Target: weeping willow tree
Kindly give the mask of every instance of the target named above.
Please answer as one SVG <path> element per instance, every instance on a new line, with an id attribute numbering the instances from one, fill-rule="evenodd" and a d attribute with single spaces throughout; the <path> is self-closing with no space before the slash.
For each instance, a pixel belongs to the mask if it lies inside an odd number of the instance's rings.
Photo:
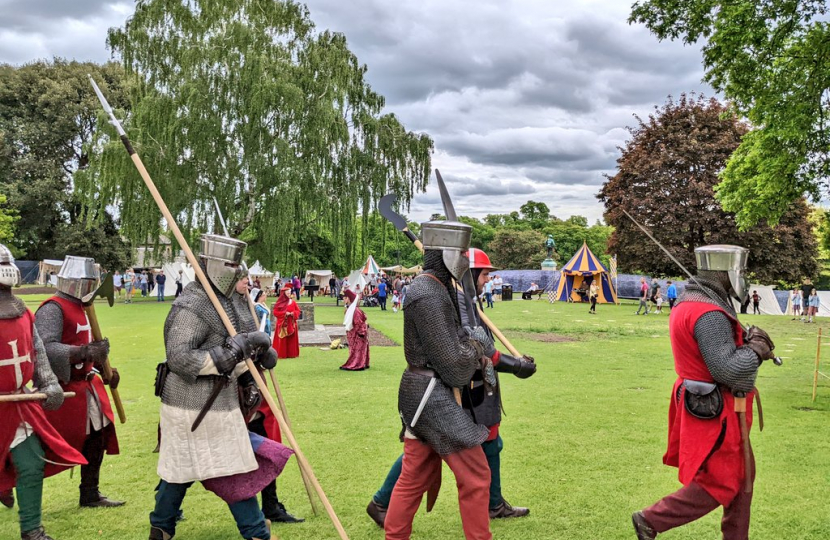
<path id="1" fill-rule="evenodd" d="M 343 35 L 327 31 L 317 32 L 305 6 L 288 0 L 142 0 L 124 27 L 110 30 L 107 43 L 135 80 L 130 112 L 120 111 L 132 140 L 170 208 L 190 235 L 206 230 L 219 230 L 212 199 L 216 197 L 233 234 L 249 242 L 249 256 L 284 271 L 297 269 L 302 235 L 310 230 L 333 239 L 339 263 L 351 268 L 364 257 L 358 238 L 369 224 L 368 214 L 381 195 L 393 191 L 406 206 L 415 192 L 424 190 L 428 181 L 433 142 L 428 136 L 407 131 L 393 114 L 383 114 L 384 100 L 365 80 L 366 69 L 349 49 Z M 113 205 L 119 210 L 125 236 L 136 242 L 158 237 L 164 226 L 161 217 L 114 133 L 105 129 L 95 144 L 95 165 L 75 181 L 89 207 Z"/>

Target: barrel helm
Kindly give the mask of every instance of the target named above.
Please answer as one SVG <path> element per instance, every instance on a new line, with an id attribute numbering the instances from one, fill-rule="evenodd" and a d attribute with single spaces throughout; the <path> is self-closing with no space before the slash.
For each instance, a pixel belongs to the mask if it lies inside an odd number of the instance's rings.
<path id="1" fill-rule="evenodd" d="M 246 243 L 228 236 L 212 234 L 202 234 L 201 241 L 200 263 L 211 283 L 225 296 L 229 298 L 234 292 L 236 284 L 239 280 L 248 275 L 248 270 L 243 261 Z"/>
<path id="2" fill-rule="evenodd" d="M 748 249 L 734 245 L 718 245 L 701 246 L 695 249 L 695 253 L 698 270 L 718 271 L 727 272 L 732 291 L 727 291 L 741 303 L 745 302 L 748 294 L 749 286 L 745 277 L 749 253 Z"/>
<path id="3" fill-rule="evenodd" d="M 63 293 L 81 300 L 88 296 L 96 290 L 98 286 L 100 277 L 100 273 L 93 258 L 67 255 L 57 275 L 58 281 L 57 290 Z"/>
<path id="4" fill-rule="evenodd" d="M 442 257 L 445 265 L 456 281 L 461 281 L 462 277 L 470 268 L 470 262 L 468 254 L 472 231 L 472 227 L 463 222 L 449 221 L 431 221 L 421 224 L 421 239 L 425 250 L 437 250 L 442 251 Z"/>
<path id="5" fill-rule="evenodd" d="M 9 287 L 19 286 L 21 282 L 21 275 L 18 268 L 14 262 L 14 258 L 10 250 L 4 245 L 0 244 L 0 284 Z"/>

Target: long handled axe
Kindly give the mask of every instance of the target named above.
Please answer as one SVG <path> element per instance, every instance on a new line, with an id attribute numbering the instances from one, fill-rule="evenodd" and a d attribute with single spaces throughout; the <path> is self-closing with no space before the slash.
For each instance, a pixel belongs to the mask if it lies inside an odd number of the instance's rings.
<path id="1" fill-rule="evenodd" d="M 102 333 L 97 318 L 94 305 L 95 298 L 100 297 L 106 299 L 111 308 L 114 303 L 114 294 L 113 277 L 111 273 L 104 274 L 104 276 L 98 288 L 91 294 L 83 298 L 84 309 L 90 324 L 93 340 L 98 341 L 103 339 Z M 122 424 L 126 422 L 126 414 L 118 390 L 110 385 L 110 391 L 119 419 Z M 112 374 L 112 368 L 108 357 L 103 361 L 104 376 L 106 380 L 111 380 Z"/>
<path id="2" fill-rule="evenodd" d="M 41 401 L 47 400 L 48 396 L 44 393 L 22 393 L 20 394 L 14 394 L 0 395 L 0 403 L 18 402 Z M 77 394 L 74 392 L 64 392 L 64 398 L 74 398 Z"/>
<path id="3" fill-rule="evenodd" d="M 381 198 L 378 204 L 378 209 L 382 216 L 392 223 L 397 229 L 405 234 L 423 254 L 424 249 L 423 245 L 416 235 L 409 230 L 408 225 L 404 217 L 397 213 L 393 208 L 397 200 L 396 194 L 388 194 Z M 523 356 L 512 344 L 489 318 L 484 313 L 478 305 L 477 307 L 479 316 L 482 322 L 490 329 L 493 334 L 508 350 L 512 355 L 520 358 Z"/>
<path id="4" fill-rule="evenodd" d="M 135 151 L 126 133 L 94 80 L 89 76 L 90 80 L 98 98 L 116 130 L 125 148 L 165 219 L 169 228 L 183 250 L 197 277 L 231 337 L 238 333 L 234 327 L 215 293 L 211 284 L 193 253 L 170 211 L 138 155 Z M 282 432 L 286 435 L 298 460 L 303 466 L 341 539 L 348 540 L 348 536 L 312 470 L 311 466 L 297 443 L 292 431 L 270 393 L 265 388 L 265 384 L 251 358 L 246 358 L 245 362 L 256 384 L 279 423 Z"/>

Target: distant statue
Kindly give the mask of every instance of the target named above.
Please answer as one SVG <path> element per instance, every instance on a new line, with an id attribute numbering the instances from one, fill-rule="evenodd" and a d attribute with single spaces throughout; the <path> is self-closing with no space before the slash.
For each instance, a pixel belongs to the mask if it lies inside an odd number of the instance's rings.
<path id="1" fill-rule="evenodd" d="M 553 237 L 550 233 L 545 242 L 545 246 L 547 254 L 547 258 L 551 260 L 555 246 L 555 242 Z"/>

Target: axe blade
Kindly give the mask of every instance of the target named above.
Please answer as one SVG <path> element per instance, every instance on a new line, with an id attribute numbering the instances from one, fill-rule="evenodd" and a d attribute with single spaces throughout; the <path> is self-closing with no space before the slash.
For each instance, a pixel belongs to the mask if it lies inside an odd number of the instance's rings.
<path id="1" fill-rule="evenodd" d="M 100 285 L 95 291 L 83 299 L 83 303 L 86 305 L 92 304 L 97 297 L 105 298 L 111 308 L 114 304 L 114 294 L 113 275 L 110 273 L 106 273 L 102 278 Z"/>

